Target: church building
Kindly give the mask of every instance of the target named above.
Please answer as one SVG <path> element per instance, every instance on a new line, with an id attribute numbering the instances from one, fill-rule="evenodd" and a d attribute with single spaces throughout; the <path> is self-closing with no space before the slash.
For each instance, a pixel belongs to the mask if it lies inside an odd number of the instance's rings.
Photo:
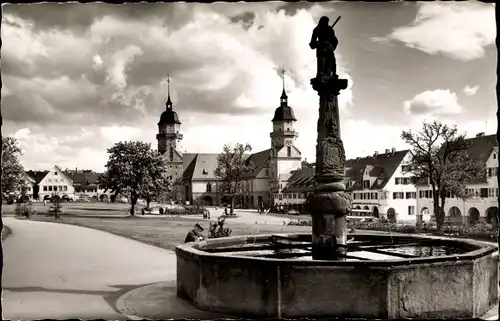
<path id="1" fill-rule="evenodd" d="M 254 170 L 246 174 L 240 194 L 236 196 L 235 203 L 244 208 L 270 207 L 278 202 L 282 197 L 281 191 L 286 187 L 291 172 L 301 168 L 301 153 L 294 143 L 298 135 L 294 128 L 296 120 L 293 110 L 289 105 L 283 77 L 283 90 L 280 99 L 280 105 L 275 111 L 272 121 L 270 148 L 249 155 L 247 161 L 253 163 Z M 164 158 L 173 183 L 172 189 L 168 196 L 171 200 L 194 203 L 198 202 L 208 205 L 220 205 L 224 200 L 219 190 L 220 179 L 213 174 L 217 166 L 217 154 L 211 153 L 182 153 L 181 142 L 183 137 L 181 133 L 181 123 L 177 114 L 173 109 L 173 105 L 170 96 L 170 80 L 168 80 L 168 97 L 165 110 L 161 115 L 158 125 L 158 151 Z"/>

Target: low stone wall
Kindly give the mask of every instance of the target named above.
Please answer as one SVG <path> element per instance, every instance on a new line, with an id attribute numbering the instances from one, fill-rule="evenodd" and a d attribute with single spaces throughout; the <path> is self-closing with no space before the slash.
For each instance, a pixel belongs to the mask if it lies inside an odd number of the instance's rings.
<path id="1" fill-rule="evenodd" d="M 270 235 L 246 237 L 231 237 L 181 245 L 177 249 L 177 287 L 178 295 L 190 301 L 200 309 L 235 315 L 279 318 L 306 317 L 410 318 L 462 317 L 467 318 L 477 317 L 487 312 L 498 300 L 498 252 L 495 246 L 471 240 L 454 240 L 445 242 L 458 242 L 471 249 L 469 253 L 451 256 L 384 261 L 342 261 L 338 262 L 298 260 L 286 260 L 235 256 L 219 253 L 204 253 L 203 249 L 240 244 L 268 242 Z M 369 236 L 367 232 L 365 237 L 388 237 L 379 235 Z"/>

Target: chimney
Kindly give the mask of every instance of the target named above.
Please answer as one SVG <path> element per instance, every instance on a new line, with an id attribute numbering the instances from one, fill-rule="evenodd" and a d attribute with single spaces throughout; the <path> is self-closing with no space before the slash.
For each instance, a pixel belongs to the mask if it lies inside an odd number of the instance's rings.
<path id="1" fill-rule="evenodd" d="M 373 155 L 375 157 L 379 156 L 378 155 L 378 151 L 375 151 Z"/>
<path id="2" fill-rule="evenodd" d="M 390 153 L 390 149 L 385 149 L 385 154 L 389 154 Z"/>
<path id="3" fill-rule="evenodd" d="M 76 166 L 75 170 L 75 174 L 79 173 L 78 172 L 78 168 Z"/>
<path id="4" fill-rule="evenodd" d="M 391 153 L 395 153 L 396 152 L 396 148 L 394 146 L 391 151 L 393 152 Z"/>
<path id="5" fill-rule="evenodd" d="M 481 132 L 477 134 L 476 137 L 482 137 L 486 134 L 483 132 Z"/>

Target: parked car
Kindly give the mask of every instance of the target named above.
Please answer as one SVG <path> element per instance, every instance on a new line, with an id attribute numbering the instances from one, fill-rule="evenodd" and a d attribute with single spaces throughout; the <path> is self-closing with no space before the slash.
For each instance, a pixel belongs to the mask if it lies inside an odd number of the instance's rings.
<path id="1" fill-rule="evenodd" d="M 289 215 L 299 215 L 299 212 L 295 210 L 290 210 L 286 213 Z"/>

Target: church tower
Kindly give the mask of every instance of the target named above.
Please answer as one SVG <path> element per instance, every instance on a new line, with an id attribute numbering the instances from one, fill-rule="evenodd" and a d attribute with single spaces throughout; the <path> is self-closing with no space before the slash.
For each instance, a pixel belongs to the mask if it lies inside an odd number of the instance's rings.
<path id="1" fill-rule="evenodd" d="M 166 110 L 161 115 L 160 120 L 158 123 L 158 133 L 156 136 L 158 143 L 158 152 L 162 155 L 172 181 L 173 186 L 169 197 L 173 200 L 177 200 L 181 198 L 175 184 L 182 176 L 183 172 L 183 157 L 181 149 L 181 143 L 183 136 L 180 132 L 180 127 L 181 123 L 176 112 L 173 110 L 173 106 L 170 95 L 170 78 L 167 74 L 168 92 L 168 96 L 166 104 Z"/>
<path id="2" fill-rule="evenodd" d="M 272 120 L 273 126 L 273 130 L 270 134 L 271 140 L 270 163 L 270 182 L 271 188 L 276 200 L 278 200 L 282 189 L 286 186 L 287 181 L 292 171 L 296 170 L 301 168 L 301 152 L 295 147 L 294 143 L 299 134 L 294 130 L 294 125 L 297 120 L 292 109 L 288 104 L 288 97 L 285 88 L 284 69 L 281 73 L 283 80 L 283 87 L 282 94 L 280 98 L 280 106 L 276 109 Z"/>
<path id="3" fill-rule="evenodd" d="M 166 156 L 166 161 L 174 161 L 176 152 L 181 155 L 180 149 L 183 136 L 180 132 L 180 127 L 181 123 L 176 112 L 173 110 L 173 106 L 170 95 L 170 79 L 169 76 L 167 80 L 168 86 L 168 96 L 166 104 L 166 110 L 161 115 L 158 125 L 158 135 L 157 133 L 158 149 L 159 153 Z"/>

